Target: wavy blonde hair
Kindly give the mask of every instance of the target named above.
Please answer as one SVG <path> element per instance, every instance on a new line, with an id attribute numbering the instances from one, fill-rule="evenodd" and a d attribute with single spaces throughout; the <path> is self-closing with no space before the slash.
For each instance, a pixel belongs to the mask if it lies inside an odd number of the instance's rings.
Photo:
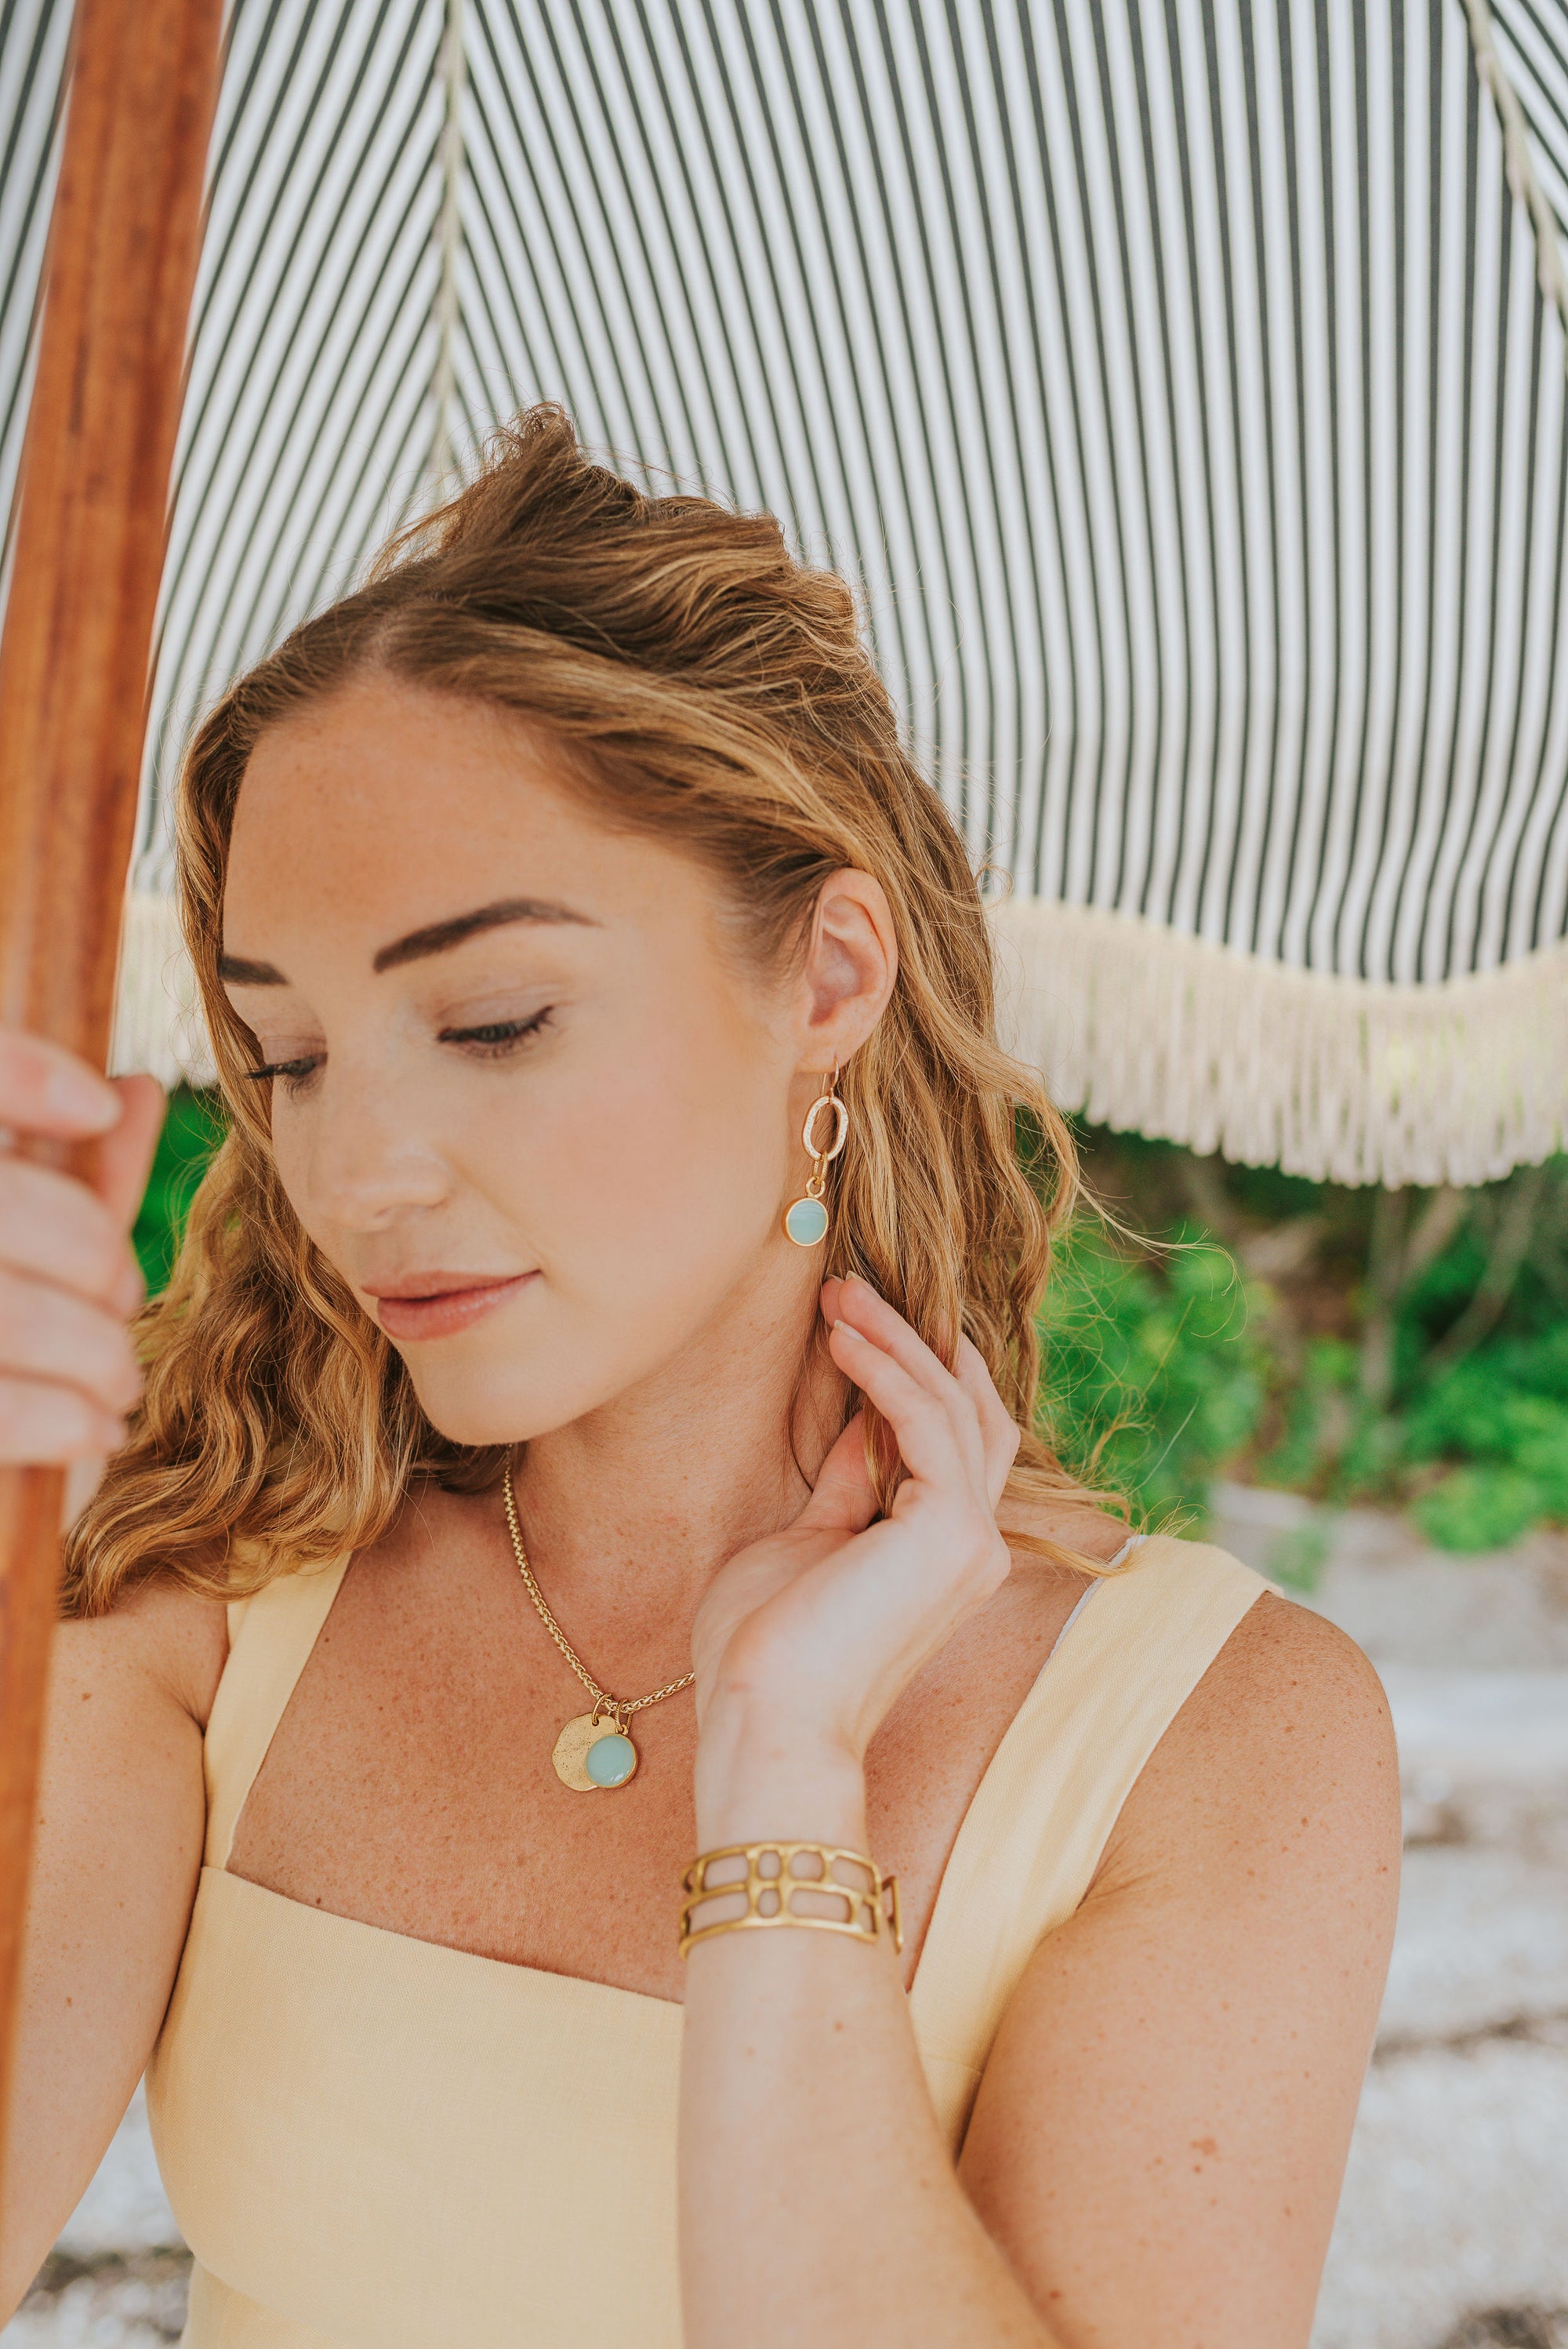
<path id="1" fill-rule="evenodd" d="M 366 672 L 507 708 L 562 750 L 562 778 L 610 821 L 683 849 L 716 874 L 759 959 L 774 964 L 802 946 L 822 881 L 842 866 L 872 874 L 886 891 L 897 933 L 900 975 L 882 1021 L 841 1080 L 854 1134 L 834 1185 L 831 1268 L 866 1277 L 947 1361 L 962 1330 L 974 1340 L 1024 1435 L 1007 1494 L 1009 1521 L 1044 1502 L 1099 1499 L 1063 1468 L 1035 1425 L 1039 1362 L 1036 1319 L 1057 1228 L 1078 1187 L 1074 1143 L 1035 1072 L 1005 1055 L 995 1038 L 993 953 L 977 884 L 952 821 L 904 749 L 841 579 L 792 560 L 776 521 L 684 494 L 650 497 L 583 455 L 564 413 L 542 405 L 494 437 L 478 480 L 388 548 L 366 585 L 305 624 L 225 694 L 196 732 L 183 766 L 177 815 L 181 909 L 230 1126 L 195 1198 L 170 1284 L 139 1324 L 148 1382 L 130 1434 L 67 1542 L 65 1608 L 91 1615 L 153 1573 L 222 1598 L 377 1538 L 416 1477 L 478 1492 L 499 1483 L 503 1452 L 455 1445 L 426 1419 L 400 1358 L 302 1229 L 272 1159 L 268 1099 L 241 1074 L 257 1052 L 218 978 L 227 854 L 237 793 L 259 736 Z M 886 1430 L 868 1425 L 868 1444 L 885 1496 L 897 1475 Z M 1091 1564 L 1026 1532 L 1030 1547 Z"/>

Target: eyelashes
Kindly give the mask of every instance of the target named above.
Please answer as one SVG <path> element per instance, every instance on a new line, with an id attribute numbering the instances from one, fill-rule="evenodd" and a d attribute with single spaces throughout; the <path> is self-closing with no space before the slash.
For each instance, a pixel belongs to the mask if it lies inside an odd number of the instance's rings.
<path id="1" fill-rule="evenodd" d="M 526 1019 L 490 1022 L 465 1029 L 444 1029 L 438 1032 L 438 1041 L 459 1045 L 479 1057 L 495 1060 L 508 1058 L 547 1027 L 553 1017 L 553 1007 L 546 1007 Z"/>
<path id="2" fill-rule="evenodd" d="M 458 1046 L 471 1057 L 488 1061 L 503 1061 L 516 1054 L 552 1023 L 554 1007 L 546 1007 L 527 1019 L 480 1023 L 469 1028 L 446 1028 L 438 1032 L 438 1042 Z M 316 1053 L 261 1064 L 243 1072 L 253 1082 L 283 1081 L 291 1092 L 301 1090 L 323 1065 L 325 1054 Z"/>
<path id="3" fill-rule="evenodd" d="M 313 1056 L 263 1064 L 242 1071 L 248 1081 L 257 1082 L 283 1080 L 294 1089 L 304 1083 L 320 1064 L 320 1056 Z"/>

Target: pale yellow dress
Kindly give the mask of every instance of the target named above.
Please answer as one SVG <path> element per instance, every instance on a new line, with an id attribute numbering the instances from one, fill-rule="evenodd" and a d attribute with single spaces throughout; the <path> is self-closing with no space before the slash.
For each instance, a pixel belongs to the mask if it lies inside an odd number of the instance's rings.
<path id="1" fill-rule="evenodd" d="M 456 1951 L 306 1907 L 225 1871 L 241 1808 L 340 1583 L 347 1559 L 325 1572 L 287 1576 L 231 1610 L 232 1647 L 206 1735 L 206 1857 L 179 1977 L 147 2082 L 155 2145 L 173 2209 L 196 2257 L 185 2349 L 681 2349 L 676 2259 L 676 2147 L 681 2007 L 646 1995 Z M 940 2123 L 956 2157 L 999 2019 L 1033 1949 L 1081 1901 L 1120 1806 L 1161 1733 L 1265 1584 L 1216 1548 L 1154 1537 L 1120 1574 L 1090 1587 L 1007 1731 L 962 1822 L 909 1996 L 912 2023 Z"/>

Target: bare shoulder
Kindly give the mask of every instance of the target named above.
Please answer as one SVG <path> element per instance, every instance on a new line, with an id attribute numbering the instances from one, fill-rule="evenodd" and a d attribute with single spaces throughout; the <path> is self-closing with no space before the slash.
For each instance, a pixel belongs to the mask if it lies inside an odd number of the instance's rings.
<path id="1" fill-rule="evenodd" d="M 1216 1866 L 1246 1855 L 1247 1869 L 1305 1862 L 1310 1853 L 1392 1878 L 1401 1836 L 1398 1760 L 1387 1702 L 1375 1670 L 1355 1642 L 1324 1617 L 1273 1591 L 1264 1591 L 1244 1615 L 1163 1734 L 1128 1798 L 1102 1863 L 1101 1878 L 1191 1865 L 1204 1851 Z"/>
<path id="2" fill-rule="evenodd" d="M 1312 1754 L 1360 1774 L 1370 1765 L 1394 1763 L 1393 1733 L 1386 1695 L 1372 1664 L 1351 1639 L 1326 1618 L 1272 1590 L 1264 1590 L 1243 1616 L 1173 1722 L 1165 1742 L 1171 1761 L 1186 1751 L 1217 1764 L 1229 1757 L 1254 1770 L 1274 1761 L 1295 1775 Z"/>
<path id="3" fill-rule="evenodd" d="M 67 1690 L 83 1702 L 96 1695 L 131 1704 L 151 1701 L 174 1704 L 204 1729 L 228 1654 L 227 1610 L 222 1602 L 193 1592 L 162 1575 L 135 1587 L 102 1615 L 62 1620 L 55 1629 L 50 1682 L 57 1695 Z"/>
<path id="4" fill-rule="evenodd" d="M 1064 2338 L 1200 2340 L 1216 2349 L 1297 2349 L 1306 2339 L 1392 1942 L 1399 1838 L 1398 1781 L 1387 1711 L 1376 1674 L 1351 1640 L 1306 1609 L 1265 1590 L 1257 1597 L 1166 1729 L 1129 1794 L 1088 1897 L 1035 1948 L 1002 2021 L 965 2144 L 961 2174 L 979 2213 Z"/>

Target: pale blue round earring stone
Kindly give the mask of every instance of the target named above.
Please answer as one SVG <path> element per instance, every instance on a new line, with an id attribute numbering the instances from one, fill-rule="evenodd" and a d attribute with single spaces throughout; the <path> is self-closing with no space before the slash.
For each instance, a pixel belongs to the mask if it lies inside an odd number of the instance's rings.
<path id="1" fill-rule="evenodd" d="M 599 1787 L 614 1787 L 625 1783 L 635 1769 L 637 1758 L 635 1748 L 628 1737 L 617 1732 L 600 1736 L 588 1749 L 583 1766 L 589 1778 Z"/>
<path id="2" fill-rule="evenodd" d="M 820 1244 L 826 1236 L 829 1226 L 828 1211 L 823 1201 L 804 1195 L 791 1204 L 785 1216 L 784 1226 L 787 1236 L 797 1245 L 807 1248 Z"/>

